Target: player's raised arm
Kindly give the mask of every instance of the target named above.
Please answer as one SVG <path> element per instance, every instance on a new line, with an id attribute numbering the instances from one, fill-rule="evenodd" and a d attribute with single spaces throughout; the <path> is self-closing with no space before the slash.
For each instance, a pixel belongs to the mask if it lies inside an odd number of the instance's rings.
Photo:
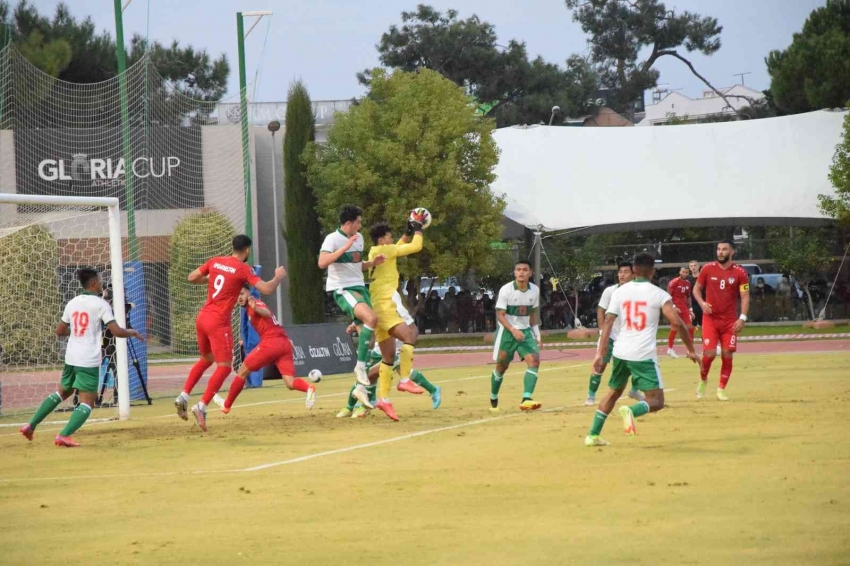
<path id="1" fill-rule="evenodd" d="M 206 263 L 194 270 L 189 274 L 188 279 L 189 283 L 196 284 L 207 284 L 209 277 L 209 260 Z"/>
<path id="2" fill-rule="evenodd" d="M 278 266 L 275 270 L 275 275 L 270 281 L 262 281 L 262 280 L 254 282 L 249 281 L 255 289 L 256 288 L 261 294 L 268 295 L 274 293 L 278 286 L 287 276 L 287 272 L 283 266 Z"/>
<path id="3" fill-rule="evenodd" d="M 134 329 L 126 329 L 119 326 L 117 322 L 113 320 L 106 326 L 114 336 L 118 338 L 134 338 L 142 340 L 142 336 Z"/>
<path id="4" fill-rule="evenodd" d="M 267 305 L 266 304 L 251 297 L 249 300 L 249 304 L 255 313 L 263 318 L 271 318 L 272 314 Z"/>
<path id="5" fill-rule="evenodd" d="M 676 330 L 686 347 L 688 354 L 688 358 L 699 364 L 699 359 L 694 349 L 693 341 L 687 328 L 681 319 L 672 302 L 669 300 L 662 305 L 662 312 L 669 322 L 672 330 Z"/>

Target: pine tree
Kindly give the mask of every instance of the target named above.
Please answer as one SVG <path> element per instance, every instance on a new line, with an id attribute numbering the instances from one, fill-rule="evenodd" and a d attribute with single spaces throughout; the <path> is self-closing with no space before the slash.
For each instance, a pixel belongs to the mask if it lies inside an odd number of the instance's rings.
<path id="1" fill-rule="evenodd" d="M 288 95 L 283 144 L 283 159 L 285 198 L 285 224 L 284 236 L 287 240 L 288 274 L 290 282 L 290 301 L 294 324 L 318 323 L 323 321 L 323 306 L 322 273 L 317 264 L 321 243 L 320 227 L 316 211 L 317 207 L 316 198 L 306 179 L 302 155 L 306 146 L 315 139 L 315 122 L 309 95 L 304 84 L 298 81 L 291 85 Z"/>

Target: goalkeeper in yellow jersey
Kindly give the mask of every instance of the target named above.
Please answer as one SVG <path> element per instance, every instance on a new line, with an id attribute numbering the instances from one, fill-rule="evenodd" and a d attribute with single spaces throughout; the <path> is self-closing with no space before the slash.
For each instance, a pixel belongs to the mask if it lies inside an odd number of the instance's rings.
<path id="1" fill-rule="evenodd" d="M 395 422 L 399 420 L 389 399 L 389 393 L 392 382 L 397 339 L 403 343 L 399 356 L 400 360 L 400 375 L 404 378 L 410 377 L 413 371 L 413 360 L 416 335 L 399 315 L 392 297 L 399 285 L 399 273 L 397 267 L 397 258 L 420 252 L 423 246 L 423 226 L 424 216 L 411 213 L 406 233 L 398 243 L 393 243 L 391 229 L 385 221 L 371 227 L 370 234 L 373 244 L 369 254 L 370 261 L 381 254 L 386 257 L 385 261 L 373 269 L 369 291 L 372 298 L 373 308 L 378 320 L 375 336 L 381 350 L 382 360 L 379 370 L 378 385 L 378 401 L 375 406 Z"/>

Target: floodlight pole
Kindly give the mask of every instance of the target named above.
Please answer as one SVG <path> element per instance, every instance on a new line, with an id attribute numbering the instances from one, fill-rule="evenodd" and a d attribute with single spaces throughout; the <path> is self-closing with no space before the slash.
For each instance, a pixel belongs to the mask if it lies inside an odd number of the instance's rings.
<path id="1" fill-rule="evenodd" d="M 536 231 L 534 231 L 534 279 L 535 283 L 539 288 L 541 285 L 541 260 L 542 238 L 541 240 L 543 226 L 538 224 Z"/>
<path id="2" fill-rule="evenodd" d="M 272 189 L 273 203 L 274 225 L 275 257 L 275 267 L 282 265 L 280 254 L 280 220 L 278 210 L 278 195 L 276 177 L 276 167 L 277 163 L 276 152 L 275 135 L 282 125 L 276 120 L 269 123 L 268 128 L 271 133 L 272 139 Z M 276 291 L 276 309 L 278 321 L 282 321 L 282 292 L 281 285 L 278 285 Z"/>
<path id="3" fill-rule="evenodd" d="M 236 12 L 240 91 L 240 116 L 242 136 L 243 170 L 245 202 L 246 207 L 245 234 L 253 239 L 253 221 L 250 166 L 250 147 L 247 98 L 247 87 L 244 40 L 264 15 L 271 15 L 272 11 L 254 11 L 250 12 Z M 244 31 L 243 16 L 258 18 L 246 34 Z M 248 264 L 253 264 L 253 247 L 248 260 Z"/>
<path id="4" fill-rule="evenodd" d="M 131 139 L 129 125 L 128 106 L 126 78 L 126 57 L 123 28 L 123 10 L 129 5 L 132 0 L 128 0 L 122 8 L 121 0 L 114 0 L 116 35 L 116 48 L 118 68 L 118 77 L 121 112 L 121 122 L 124 164 L 125 196 L 127 215 L 128 249 L 130 262 L 138 259 L 138 251 L 136 243 L 135 214 Z"/>

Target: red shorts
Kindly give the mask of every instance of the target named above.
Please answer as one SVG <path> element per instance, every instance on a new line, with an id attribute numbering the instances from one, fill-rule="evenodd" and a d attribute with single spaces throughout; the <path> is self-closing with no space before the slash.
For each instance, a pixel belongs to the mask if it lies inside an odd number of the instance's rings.
<path id="1" fill-rule="evenodd" d="M 717 319 L 708 315 L 704 315 L 702 333 L 704 350 L 712 350 L 716 349 L 718 342 L 722 349 L 728 351 L 735 352 L 737 348 L 737 337 L 734 332 L 733 328 L 738 318 L 721 319 Z"/>
<path id="2" fill-rule="evenodd" d="M 219 318 L 213 318 L 203 314 L 199 314 L 196 320 L 196 325 L 197 339 L 199 350 L 202 355 L 212 353 L 215 362 L 227 362 L 232 361 L 233 353 L 233 347 L 232 332 L 229 320 L 223 323 Z"/>
<path id="3" fill-rule="evenodd" d="M 295 370 L 292 343 L 288 338 L 276 338 L 272 339 L 263 339 L 246 357 L 243 364 L 252 372 L 263 368 L 271 364 L 275 364 L 281 375 L 295 376 Z"/>
<path id="4" fill-rule="evenodd" d="M 689 308 L 677 305 L 673 305 L 679 309 L 679 315 L 684 324 L 688 327 L 692 327 L 692 320 Z"/>

